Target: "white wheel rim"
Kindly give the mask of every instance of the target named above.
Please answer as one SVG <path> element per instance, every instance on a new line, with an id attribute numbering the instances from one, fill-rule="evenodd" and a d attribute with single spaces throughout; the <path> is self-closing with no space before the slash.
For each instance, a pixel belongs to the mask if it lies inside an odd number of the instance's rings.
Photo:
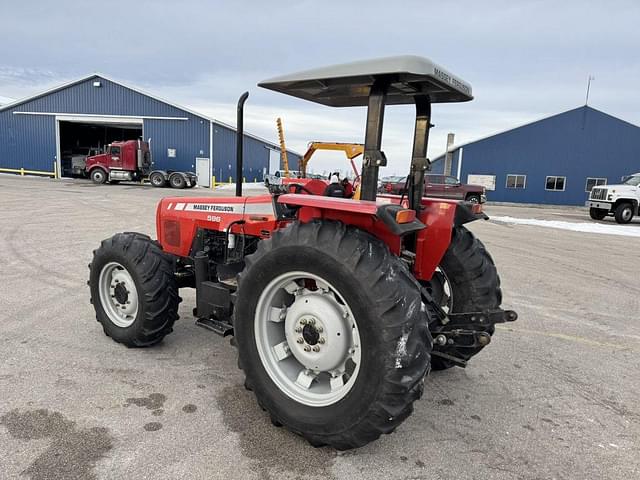
<path id="1" fill-rule="evenodd" d="M 632 214 L 632 212 L 631 208 L 624 208 L 622 216 L 623 220 L 627 221 L 631 218 Z"/>
<path id="2" fill-rule="evenodd" d="M 453 304 L 453 293 L 450 281 L 448 277 L 439 265 L 436 269 L 432 278 L 433 279 L 429 281 L 433 284 L 434 281 L 440 282 L 440 286 L 438 287 L 442 293 L 442 298 L 434 298 L 440 305 L 442 309 L 445 313 L 451 313 Z"/>
<path id="3" fill-rule="evenodd" d="M 100 301 L 103 308 L 110 321 L 117 326 L 122 328 L 126 328 L 133 324 L 137 316 L 139 304 L 137 290 L 132 277 L 128 271 L 120 264 L 116 262 L 110 262 L 103 267 L 100 273 L 98 282 Z"/>
<path id="4" fill-rule="evenodd" d="M 94 174 L 94 179 L 95 179 L 99 182 L 103 180 L 104 176 L 103 175 L 100 171 L 96 171 Z"/>
<path id="5" fill-rule="evenodd" d="M 327 281 L 316 275 L 301 271 L 293 271 L 281 275 L 272 280 L 263 291 L 258 301 L 254 322 L 256 346 L 263 366 L 270 378 L 283 393 L 294 400 L 307 406 L 320 407 L 331 405 L 345 397 L 354 385 L 359 372 L 361 360 L 361 341 L 356 321 L 350 308 L 336 289 Z"/>

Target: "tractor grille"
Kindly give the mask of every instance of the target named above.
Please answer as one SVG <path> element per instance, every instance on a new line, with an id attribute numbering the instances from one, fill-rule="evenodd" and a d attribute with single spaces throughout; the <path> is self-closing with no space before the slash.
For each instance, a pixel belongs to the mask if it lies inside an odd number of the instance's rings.
<path id="1" fill-rule="evenodd" d="M 606 200 L 607 194 L 607 189 L 605 188 L 593 188 L 590 195 L 590 199 L 595 200 Z"/>

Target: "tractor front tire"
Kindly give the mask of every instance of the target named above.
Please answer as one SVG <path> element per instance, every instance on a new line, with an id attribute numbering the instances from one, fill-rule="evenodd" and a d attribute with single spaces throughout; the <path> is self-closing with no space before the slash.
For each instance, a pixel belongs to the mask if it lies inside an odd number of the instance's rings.
<path id="1" fill-rule="evenodd" d="M 93 261 L 89 264 L 90 274 L 89 284 L 91 293 L 91 302 L 94 306 L 97 320 L 103 327 L 104 333 L 117 342 L 130 347 L 145 347 L 158 343 L 172 331 L 173 324 L 178 318 L 178 307 L 180 300 L 172 258 L 162 250 L 159 244 L 147 236 L 139 233 L 119 233 L 108 239 L 102 241 L 101 246 L 94 252 Z"/>
<path id="2" fill-rule="evenodd" d="M 413 412 L 413 404 L 422 394 L 425 375 L 428 371 L 432 341 L 428 331 L 429 314 L 423 309 L 419 285 L 402 261 L 390 252 L 384 243 L 361 230 L 330 221 L 314 221 L 306 224 L 295 223 L 260 242 L 255 253 L 246 257 L 246 268 L 240 275 L 234 323 L 240 365 L 246 376 L 245 386 L 256 394 L 258 404 L 270 414 L 272 423 L 283 426 L 307 439 L 314 446 L 329 446 L 342 450 L 360 447 L 393 430 Z"/>
<path id="3" fill-rule="evenodd" d="M 451 313 L 477 312 L 496 309 L 500 307 L 502 300 L 502 292 L 500 286 L 500 279 L 493 259 L 484 246 L 473 234 L 463 226 L 453 228 L 451 242 L 431 282 L 425 282 L 425 286 L 439 304 Z M 433 355 L 431 365 L 433 370 L 444 370 L 456 365 L 452 361 Z M 474 348 L 456 348 L 455 356 L 467 360 L 478 353 L 483 347 Z M 486 332 L 493 336 L 495 330 L 493 326 Z M 448 284 L 448 292 L 443 287 Z"/>

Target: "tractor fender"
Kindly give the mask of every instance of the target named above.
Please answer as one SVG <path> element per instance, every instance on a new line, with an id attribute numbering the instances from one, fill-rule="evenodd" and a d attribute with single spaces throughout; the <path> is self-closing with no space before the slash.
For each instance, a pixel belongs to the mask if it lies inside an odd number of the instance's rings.
<path id="1" fill-rule="evenodd" d="M 414 274 L 418 280 L 430 280 L 433 274 L 440 263 L 451 242 L 453 229 L 459 226 L 477 220 L 490 218 L 481 211 L 482 205 L 462 201 L 432 198 L 424 198 L 422 202 L 423 208 L 418 218 L 428 227 L 418 232 L 416 240 L 416 256 L 414 266 Z"/>
<path id="2" fill-rule="evenodd" d="M 487 220 L 490 218 L 484 212 L 480 211 L 474 211 L 474 205 L 481 205 L 468 202 L 459 202 L 454 217 L 454 224 L 456 227 L 474 221 L 482 219 L 483 220 Z"/>
<path id="3" fill-rule="evenodd" d="M 386 243 L 391 251 L 397 255 L 401 254 L 402 237 L 408 234 L 417 232 L 425 228 L 425 224 L 417 218 L 405 223 L 397 223 L 396 218 L 396 212 L 405 209 L 398 204 L 393 204 L 389 202 L 379 203 L 373 201 L 357 200 L 316 195 L 298 194 L 286 194 L 278 196 L 278 202 L 297 209 L 297 218 L 303 224 L 317 219 L 334 220 L 364 230 Z"/>

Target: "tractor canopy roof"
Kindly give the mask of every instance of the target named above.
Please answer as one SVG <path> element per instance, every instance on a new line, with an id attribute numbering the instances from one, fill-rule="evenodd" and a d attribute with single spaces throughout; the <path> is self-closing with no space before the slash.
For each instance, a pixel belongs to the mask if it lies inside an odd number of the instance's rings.
<path id="1" fill-rule="evenodd" d="M 277 77 L 260 82 L 259 86 L 293 96 L 329 106 L 342 107 L 367 105 L 370 89 L 375 81 L 389 82 L 385 104 L 413 104 L 415 95 L 428 95 L 432 103 L 469 101 L 473 99 L 471 86 L 427 58 L 416 56 L 395 56 L 348 63 L 313 69 Z"/>

